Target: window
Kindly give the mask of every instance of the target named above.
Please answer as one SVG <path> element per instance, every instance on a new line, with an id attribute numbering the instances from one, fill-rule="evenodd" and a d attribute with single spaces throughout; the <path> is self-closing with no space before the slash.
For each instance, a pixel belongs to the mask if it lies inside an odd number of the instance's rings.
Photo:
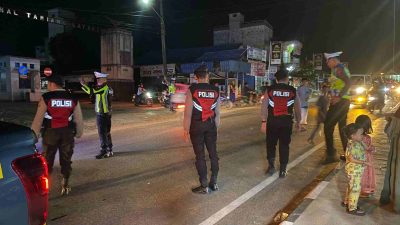
<path id="1" fill-rule="evenodd" d="M 20 63 L 16 62 L 15 64 L 15 68 L 17 68 L 17 70 L 20 66 Z"/>
<path id="2" fill-rule="evenodd" d="M 6 83 L 7 79 L 6 78 L 6 73 L 2 72 L 1 74 L 0 72 L 0 93 L 2 93 L 7 92 L 7 87 Z"/>
<path id="3" fill-rule="evenodd" d="M 30 64 L 30 69 L 35 69 L 35 65 L 34 64 Z"/>
<path id="4" fill-rule="evenodd" d="M 27 63 L 26 63 L 21 64 L 27 68 Z"/>

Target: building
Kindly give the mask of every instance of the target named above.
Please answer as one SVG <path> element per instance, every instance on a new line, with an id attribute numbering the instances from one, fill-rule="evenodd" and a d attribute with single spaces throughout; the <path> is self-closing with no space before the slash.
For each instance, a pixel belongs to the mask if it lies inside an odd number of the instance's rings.
<path id="1" fill-rule="evenodd" d="M 41 96 L 40 69 L 40 60 L 35 58 L 31 58 L 12 56 L 0 56 L 0 100 L 7 101 L 39 101 Z"/>
<path id="2" fill-rule="evenodd" d="M 240 13 L 230 13 L 229 16 L 229 24 L 224 26 L 214 28 L 214 46 L 224 45 L 231 44 L 241 44 L 244 46 L 249 46 L 258 48 L 263 49 L 268 49 L 269 47 L 270 41 L 273 35 L 273 29 L 271 25 L 266 20 L 254 21 L 246 23 L 244 21 L 244 16 Z"/>

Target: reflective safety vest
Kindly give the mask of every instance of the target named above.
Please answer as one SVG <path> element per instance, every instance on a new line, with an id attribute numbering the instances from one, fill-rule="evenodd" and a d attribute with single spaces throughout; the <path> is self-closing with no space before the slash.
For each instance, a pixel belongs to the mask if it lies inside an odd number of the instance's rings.
<path id="1" fill-rule="evenodd" d="M 338 64 L 336 68 L 332 70 L 331 79 L 331 87 L 332 93 L 334 96 L 338 96 L 339 94 L 345 86 L 345 82 L 337 77 L 337 73 L 336 70 L 339 69 L 343 69 L 345 75 L 349 78 L 350 78 L 350 71 L 343 65 L 345 64 Z M 349 93 L 346 93 L 346 94 L 341 97 L 345 99 L 350 99 Z"/>
<path id="2" fill-rule="evenodd" d="M 268 87 L 267 86 L 268 100 L 268 119 L 274 118 L 289 117 L 291 118 L 293 115 L 293 110 L 295 102 L 296 96 L 296 89 L 292 86 L 291 86 L 287 84 L 279 83 Z"/>
<path id="3" fill-rule="evenodd" d="M 175 94 L 176 90 L 176 88 L 174 84 L 170 84 L 168 89 L 170 94 Z"/>
<path id="4" fill-rule="evenodd" d="M 42 96 L 47 107 L 47 111 L 45 113 L 43 124 L 44 128 L 60 128 L 69 127 L 74 128 L 73 119 L 73 113 L 76 106 L 78 102 L 76 98 L 74 98 L 72 94 L 64 90 L 59 91 L 52 91 L 46 93 Z"/>
<path id="5" fill-rule="evenodd" d="M 205 83 L 201 83 L 197 84 L 192 84 L 189 89 L 192 95 L 193 105 L 192 117 L 192 121 L 206 121 L 209 119 L 214 119 L 216 115 L 215 114 L 215 110 L 217 106 L 219 97 L 219 89 L 212 85 Z"/>
<path id="6" fill-rule="evenodd" d="M 91 88 L 86 85 L 82 85 L 82 90 L 89 94 L 93 93 L 95 96 L 95 112 L 98 114 L 107 114 L 111 112 L 111 101 L 110 97 L 112 96 L 113 92 L 113 90 L 106 84 L 105 84 L 101 86 L 96 86 L 95 88 Z"/>

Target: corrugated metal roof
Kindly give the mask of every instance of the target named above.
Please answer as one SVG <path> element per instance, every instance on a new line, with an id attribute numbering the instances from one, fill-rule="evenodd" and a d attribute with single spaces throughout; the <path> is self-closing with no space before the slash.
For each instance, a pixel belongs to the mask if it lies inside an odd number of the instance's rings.
<path id="1" fill-rule="evenodd" d="M 226 50 L 213 52 L 207 52 L 205 53 L 200 57 L 195 60 L 195 62 L 212 61 L 217 61 L 236 60 L 240 60 L 245 54 L 246 49 L 234 49 L 230 50 Z"/>

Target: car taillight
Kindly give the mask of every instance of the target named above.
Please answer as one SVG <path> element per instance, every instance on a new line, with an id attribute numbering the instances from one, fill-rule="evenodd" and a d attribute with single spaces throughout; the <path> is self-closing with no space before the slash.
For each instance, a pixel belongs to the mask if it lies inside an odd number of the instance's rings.
<path id="1" fill-rule="evenodd" d="M 48 197 L 49 189 L 48 170 L 46 162 L 43 156 L 37 153 L 23 157 L 17 159 L 12 162 L 12 167 L 13 169 L 19 177 L 25 189 L 28 205 L 29 219 L 30 225 L 42 225 L 46 223 L 48 210 Z"/>

